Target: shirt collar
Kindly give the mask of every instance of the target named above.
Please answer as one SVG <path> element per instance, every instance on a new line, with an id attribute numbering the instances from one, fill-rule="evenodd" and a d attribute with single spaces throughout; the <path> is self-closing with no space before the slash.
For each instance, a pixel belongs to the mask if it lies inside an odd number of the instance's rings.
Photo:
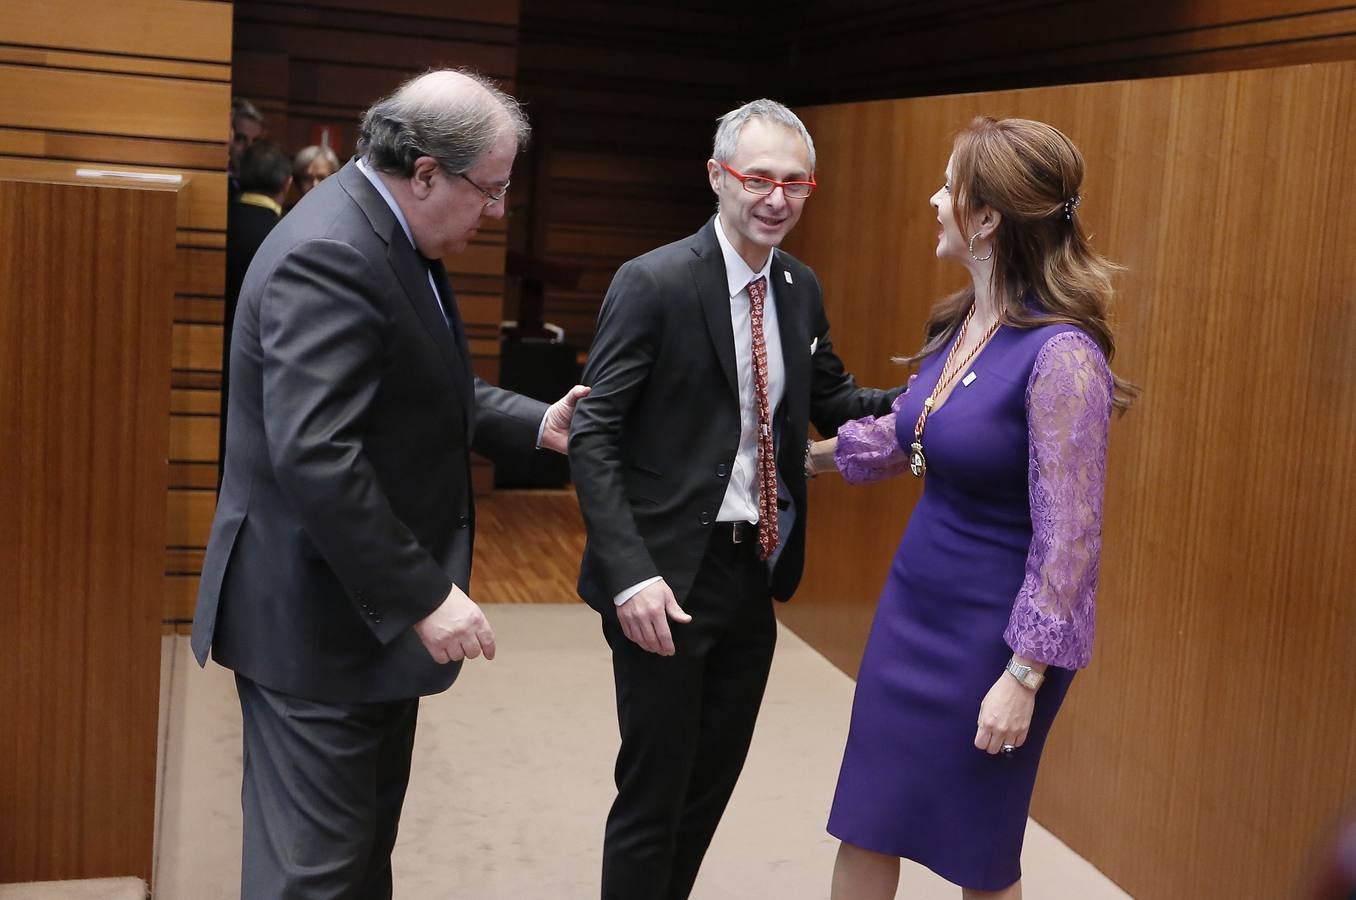
<path id="1" fill-rule="evenodd" d="M 392 211 L 413 248 L 415 246 L 411 230 L 405 217 L 393 195 L 378 174 L 367 166 L 365 159 L 360 157 L 356 164 L 360 172 L 369 180 L 385 201 Z"/>
<path id="2" fill-rule="evenodd" d="M 767 280 L 767 285 L 771 287 L 770 269 L 774 251 L 769 251 L 768 257 L 761 269 L 755 273 L 734 248 L 724 233 L 719 214 L 715 221 L 715 232 L 724 260 L 730 298 L 735 297 L 760 275 Z"/>
<path id="3" fill-rule="evenodd" d="M 252 205 L 270 210 L 277 216 L 281 216 L 283 212 L 282 206 L 273 198 L 261 193 L 253 192 L 243 192 L 236 198 L 240 202 L 248 205 Z"/>

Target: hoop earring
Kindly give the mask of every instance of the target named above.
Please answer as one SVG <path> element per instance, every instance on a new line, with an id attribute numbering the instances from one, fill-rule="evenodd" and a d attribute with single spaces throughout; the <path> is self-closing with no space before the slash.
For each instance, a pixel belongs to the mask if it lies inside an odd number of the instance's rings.
<path id="1" fill-rule="evenodd" d="M 991 244 L 988 255 L 984 257 L 978 257 L 975 253 L 974 246 L 975 240 L 979 237 L 982 232 L 977 232 L 970 238 L 969 245 L 969 251 L 972 257 L 977 261 L 987 261 L 993 257 L 994 250 Z"/>

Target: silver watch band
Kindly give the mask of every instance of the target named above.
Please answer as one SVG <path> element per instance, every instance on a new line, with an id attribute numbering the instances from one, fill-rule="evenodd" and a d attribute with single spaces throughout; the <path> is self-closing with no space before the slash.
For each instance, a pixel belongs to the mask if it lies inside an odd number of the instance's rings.
<path id="1" fill-rule="evenodd" d="M 1020 663 L 1013 657 L 1006 663 L 1006 671 L 1025 687 L 1034 690 L 1038 690 L 1044 680 L 1044 675 L 1033 670 L 1030 665 Z"/>

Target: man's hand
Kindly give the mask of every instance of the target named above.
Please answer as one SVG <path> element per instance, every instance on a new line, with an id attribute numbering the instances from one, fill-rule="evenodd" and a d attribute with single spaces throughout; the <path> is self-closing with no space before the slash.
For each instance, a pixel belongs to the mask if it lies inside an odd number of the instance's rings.
<path id="1" fill-rule="evenodd" d="M 420 639 L 434 660 L 441 664 L 476 658 L 483 653 L 487 661 L 495 657 L 495 644 L 493 630 L 480 608 L 455 584 L 445 601 L 428 616 L 413 626 Z"/>
<path id="2" fill-rule="evenodd" d="M 617 610 L 619 622 L 627 638 L 650 652 L 665 656 L 674 656 L 675 648 L 668 620 L 686 624 L 691 621 L 691 617 L 682 610 L 668 585 L 661 580 L 646 587 L 623 603 Z"/>
<path id="3" fill-rule="evenodd" d="M 570 424 L 577 402 L 590 393 L 590 388 L 582 385 L 575 385 L 562 398 L 551 405 L 545 416 L 540 447 L 567 455 Z"/>

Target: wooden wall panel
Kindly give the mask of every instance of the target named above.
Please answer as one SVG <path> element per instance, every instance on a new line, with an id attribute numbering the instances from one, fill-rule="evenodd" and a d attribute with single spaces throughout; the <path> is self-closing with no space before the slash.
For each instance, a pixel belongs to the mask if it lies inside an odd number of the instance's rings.
<path id="1" fill-rule="evenodd" d="M 228 66 L 219 64 L 187 62 L 83 52 L 40 50 L 5 46 L 0 48 L 0 63 L 10 63 L 26 66 L 44 66 L 94 72 L 119 73 L 215 80 L 229 76 Z"/>
<path id="2" fill-rule="evenodd" d="M 805 6 L 807 26 L 792 27 L 782 70 L 798 101 L 823 103 L 1209 72 L 1327 61 L 1356 59 L 1356 5 L 1326 3 L 1321 0 L 1154 0 L 1131 4 L 1097 0 L 1058 0 L 1037 4 L 1022 0 L 946 3 L 935 0 L 905 4 L 871 0 L 843 3 L 810 0 Z"/>
<path id="3" fill-rule="evenodd" d="M 530 205 L 512 231 L 513 245 L 527 256 L 575 270 L 579 282 L 546 285 L 545 318 L 565 329 L 566 340 L 585 353 L 591 344 L 602 295 L 615 270 L 628 258 L 691 234 L 714 212 L 715 202 L 704 172 L 718 116 L 756 95 L 758 59 L 776 40 L 751 48 L 746 35 L 757 32 L 760 20 L 754 13 L 725 4 L 668 2 L 633 4 L 603 0 L 523 0 L 518 82 L 539 134 L 529 155 Z M 517 318 L 516 296 L 510 297 L 508 318 Z"/>
<path id="4" fill-rule="evenodd" d="M 122 0 L 115 8 L 110 4 L 93 4 L 85 0 L 18 0 L 7 5 L 6 13 L 0 24 L 0 43 L 47 49 L 57 48 L 153 59 L 229 63 L 230 56 L 231 4 L 214 0 Z"/>
<path id="5" fill-rule="evenodd" d="M 824 184 L 788 245 L 821 275 L 837 347 L 866 383 L 898 383 L 903 374 L 887 357 L 918 347 L 930 302 L 962 281 L 933 257 L 937 225 L 927 200 L 940 184 L 953 133 L 976 114 L 1022 115 L 1051 121 L 1081 144 L 1089 170 L 1080 212 L 1102 251 L 1128 267 L 1119 284 L 1117 369 L 1144 388 L 1142 403 L 1113 423 L 1097 645 L 1092 668 L 1079 675 L 1047 749 L 1034 807 L 1035 817 L 1138 898 L 1291 896 L 1310 847 L 1356 786 L 1356 671 L 1347 663 L 1356 656 L 1356 483 L 1350 464 L 1356 433 L 1356 319 L 1348 311 L 1356 278 L 1356 228 L 1344 208 L 1356 191 L 1356 62 L 1316 66 L 813 108 L 805 116 L 822 147 Z M 849 488 L 830 478 L 813 483 L 808 578 L 782 617 L 847 671 L 854 673 L 878 591 L 919 486 L 906 477 L 874 488 Z M 851 174 L 890 170 L 883 188 Z"/>
<path id="6" fill-rule="evenodd" d="M 175 320 L 221 322 L 227 189 L 225 170 L 231 85 L 231 3 L 214 0 L 132 0 L 117 4 L 99 4 L 81 0 L 16 0 L 0 19 L 0 177 L 68 178 L 80 167 L 181 174 L 186 182 L 178 194 Z M 202 346 L 200 330 L 179 325 L 174 331 L 175 386 L 217 388 L 220 354 Z M 180 475 L 170 483 L 170 499 L 188 490 L 214 490 L 215 482 Z M 166 546 L 180 546 L 186 539 L 172 522 L 165 536 Z M 174 412 L 171 430 L 177 433 L 184 413 Z"/>
<path id="7" fill-rule="evenodd" d="M 200 144 L 177 141 L 21 130 L 0 127 L 0 156 L 41 159 L 53 159 L 84 163 L 117 160 L 120 167 L 128 164 L 140 166 L 200 170 L 194 180 L 212 177 L 209 171 L 221 167 L 220 174 L 224 184 L 225 172 L 220 159 L 223 149 L 219 142 Z M 224 228 L 224 202 L 219 211 L 222 224 L 213 227 Z"/>
<path id="8" fill-rule="evenodd" d="M 292 152 L 314 141 L 314 128 L 327 125 L 337 131 L 333 145 L 342 160 L 353 154 L 360 115 L 373 101 L 416 73 L 438 66 L 469 67 L 496 80 L 512 93 L 517 64 L 517 4 L 512 2 L 438 3 L 431 0 L 405 0 L 398 4 L 384 3 L 378 13 L 369 4 L 341 2 L 240 2 L 235 4 L 236 39 L 234 48 L 236 92 L 255 101 L 266 114 L 268 134 Z M 503 226 L 499 223 L 487 224 L 476 251 L 448 261 L 449 272 L 503 274 Z M 486 327 L 489 321 L 470 323 Z"/>
<path id="9" fill-rule="evenodd" d="M 10 126 L 35 130 L 65 130 L 96 134 L 127 135 L 209 141 L 221 138 L 221 122 L 214 116 L 222 91 L 221 83 L 93 72 L 22 65 L 0 65 L 0 120 Z"/>
<path id="10" fill-rule="evenodd" d="M 162 570 L 175 202 L 168 192 L 0 181 L 0 428 L 0 570 L 7 580 L 0 602 L 4 641 L 0 654 L 0 723 L 0 883 L 128 875 L 151 878 L 155 811 L 160 631 L 158 593 Z"/>
<path id="11" fill-rule="evenodd" d="M 510 245 L 532 256 L 579 269 L 581 285 L 548 287 L 545 312 L 582 351 L 588 349 L 606 282 L 635 245 L 659 246 L 693 231 L 715 208 L 702 169 L 718 114 L 761 95 L 798 105 L 1219 71 L 1356 58 L 1356 6 L 1309 0 L 1161 0 L 1132 4 L 1100 0 L 995 0 L 896 2 L 892 0 L 798 0 L 780 5 L 776 17 L 710 0 L 638 4 L 615 0 L 522 0 L 519 84 L 538 129 L 531 170 L 515 176 L 515 195 L 530 198 L 510 233 Z M 626 233 L 635 240 L 610 243 L 590 227 Z M 507 317 L 517 317 L 517 297 L 510 289 Z"/>

